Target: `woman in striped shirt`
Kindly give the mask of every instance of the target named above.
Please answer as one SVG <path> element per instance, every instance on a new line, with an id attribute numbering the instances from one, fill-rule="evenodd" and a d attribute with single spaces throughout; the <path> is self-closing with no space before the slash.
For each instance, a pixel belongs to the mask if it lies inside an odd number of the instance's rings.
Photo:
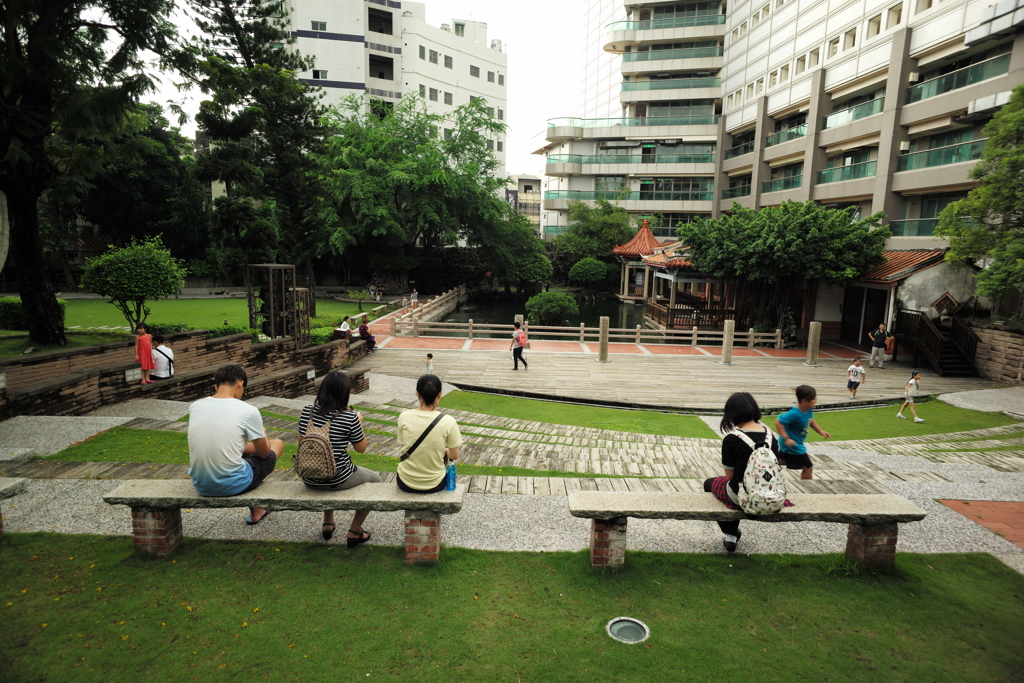
<path id="1" fill-rule="evenodd" d="M 303 409 L 299 424 L 299 442 L 305 434 L 311 419 L 315 427 L 322 428 L 327 422 L 331 422 L 330 437 L 337 470 L 336 475 L 330 479 L 303 479 L 304 483 L 311 488 L 332 490 L 349 489 L 364 483 L 380 483 L 381 479 L 376 472 L 354 465 L 348 454 L 349 443 L 359 453 L 365 452 L 367 444 L 362 428 L 362 415 L 347 408 L 350 395 L 350 380 L 345 373 L 334 371 L 325 376 L 320 385 L 315 402 Z M 370 511 L 356 511 L 347 536 L 347 546 L 352 548 L 370 540 L 372 533 L 361 527 Z M 322 535 L 325 540 L 330 540 L 336 528 L 333 509 L 324 512 Z"/>

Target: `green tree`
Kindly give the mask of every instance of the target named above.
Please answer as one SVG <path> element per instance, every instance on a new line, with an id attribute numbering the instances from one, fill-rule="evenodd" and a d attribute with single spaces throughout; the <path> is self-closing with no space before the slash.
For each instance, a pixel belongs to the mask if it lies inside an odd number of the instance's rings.
<path id="1" fill-rule="evenodd" d="M 542 325 L 559 325 L 566 321 L 569 316 L 579 314 L 579 308 L 575 298 L 563 292 L 544 292 L 529 298 L 525 304 L 529 320 L 535 324 Z"/>
<path id="2" fill-rule="evenodd" d="M 569 271 L 569 279 L 571 283 L 580 285 L 586 287 L 593 287 L 605 281 L 607 276 L 607 264 L 594 258 L 587 257 L 575 263 Z"/>
<path id="3" fill-rule="evenodd" d="M 179 293 L 183 285 L 186 272 L 179 261 L 174 258 L 158 236 L 142 242 L 133 240 L 123 248 L 112 248 L 102 255 L 88 260 L 82 282 L 83 288 L 110 298 L 112 303 L 124 316 L 132 330 L 147 319 L 150 309 L 145 305 L 147 301 Z"/>
<path id="4" fill-rule="evenodd" d="M 768 322 L 781 326 L 795 289 L 803 280 L 820 281 L 831 286 L 844 286 L 857 280 L 872 267 L 885 261 L 882 253 L 886 239 L 892 235 L 888 227 L 879 227 L 882 212 L 854 222 L 852 209 L 831 209 L 809 202 L 784 202 L 781 206 L 752 210 L 734 203 L 730 214 L 718 219 L 698 220 L 681 226 L 676 233 L 689 248 L 687 257 L 699 273 L 720 278 L 735 278 L 750 285 L 748 304 Z"/>
<path id="5" fill-rule="evenodd" d="M 1021 304 L 1016 317 L 1024 320 L 1024 84 L 1013 89 L 1009 102 L 998 111 L 984 129 L 984 135 L 988 138 L 980 160 L 968 175 L 979 182 L 979 186 L 971 190 L 966 199 L 951 203 L 941 212 L 935 234 L 949 239 L 950 248 L 946 255 L 947 260 L 957 266 L 985 259 L 990 263 L 976 276 L 977 292 L 994 300 L 1009 290 L 1022 291 Z"/>
<path id="6" fill-rule="evenodd" d="M 578 201 L 570 202 L 568 215 L 570 223 L 567 231 L 554 240 L 554 248 L 560 260 L 567 261 L 566 268 L 583 258 L 592 258 L 606 262 L 614 261 L 613 248 L 629 241 L 637 231 L 630 225 L 630 220 L 626 210 L 599 198 L 593 207 Z"/>
<path id="7" fill-rule="evenodd" d="M 359 312 L 363 312 L 362 305 L 363 301 L 370 298 L 370 292 L 367 290 L 357 290 L 348 292 L 348 298 L 357 300 Z"/>
<path id="8" fill-rule="evenodd" d="M 0 26 L 0 150 L 0 191 L 7 195 L 11 249 L 17 264 L 21 301 L 30 313 L 30 337 L 39 344 L 66 344 L 60 310 L 46 268 L 38 207 L 44 194 L 68 178 L 48 149 L 57 128 L 117 126 L 142 94 L 152 89 L 154 68 L 147 50 L 156 54 L 162 68 L 186 62 L 176 45 L 176 28 L 169 18 L 174 6 L 174 0 L 5 0 L 2 7 L 4 20 Z"/>

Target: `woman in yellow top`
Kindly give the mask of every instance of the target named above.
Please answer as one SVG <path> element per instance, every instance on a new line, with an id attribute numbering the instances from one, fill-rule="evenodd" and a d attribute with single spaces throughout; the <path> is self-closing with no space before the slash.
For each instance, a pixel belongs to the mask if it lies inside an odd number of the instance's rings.
<path id="1" fill-rule="evenodd" d="M 457 421 L 449 415 L 441 415 L 437 410 L 441 392 L 441 381 L 436 375 L 428 374 L 420 377 L 415 388 L 420 407 L 402 413 L 398 419 L 397 440 L 406 452 L 440 414 L 439 421 L 410 455 L 398 464 L 396 481 L 399 488 L 403 491 L 414 493 L 432 493 L 445 490 L 445 459 L 457 460 L 463 443 Z"/>

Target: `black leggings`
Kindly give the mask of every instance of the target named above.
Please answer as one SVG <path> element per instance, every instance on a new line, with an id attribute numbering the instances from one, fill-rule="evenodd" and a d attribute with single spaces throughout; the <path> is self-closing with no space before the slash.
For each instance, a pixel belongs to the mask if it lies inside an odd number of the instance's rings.
<path id="1" fill-rule="evenodd" d="M 732 521 L 719 521 L 718 524 L 723 534 L 735 536 L 739 533 L 739 528 L 740 520 L 736 520 Z M 711 484 L 715 478 L 709 478 L 704 481 L 704 492 L 712 492 Z"/>

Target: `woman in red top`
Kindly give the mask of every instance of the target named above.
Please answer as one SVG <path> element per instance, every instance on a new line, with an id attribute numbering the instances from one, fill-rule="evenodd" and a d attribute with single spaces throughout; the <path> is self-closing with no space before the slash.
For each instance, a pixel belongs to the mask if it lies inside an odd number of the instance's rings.
<path id="1" fill-rule="evenodd" d="M 150 372 L 155 366 L 152 357 L 152 337 L 149 331 L 149 326 L 145 323 L 139 323 L 136 328 L 135 351 L 135 362 L 141 363 L 142 382 L 139 384 L 143 385 L 154 383 L 150 378 Z"/>

